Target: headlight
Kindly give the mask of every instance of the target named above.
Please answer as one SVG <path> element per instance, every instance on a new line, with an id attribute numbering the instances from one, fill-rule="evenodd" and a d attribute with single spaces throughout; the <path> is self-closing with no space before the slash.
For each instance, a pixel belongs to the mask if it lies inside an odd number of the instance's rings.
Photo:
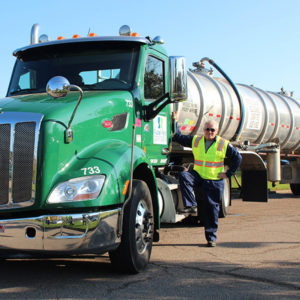
<path id="1" fill-rule="evenodd" d="M 92 200 L 98 197 L 100 193 L 104 183 L 105 177 L 104 175 L 98 175 L 94 176 L 89 176 L 72 179 L 68 181 L 59 184 L 53 189 L 48 198 L 47 202 L 51 204 L 54 203 L 58 203 L 76 201 Z"/>

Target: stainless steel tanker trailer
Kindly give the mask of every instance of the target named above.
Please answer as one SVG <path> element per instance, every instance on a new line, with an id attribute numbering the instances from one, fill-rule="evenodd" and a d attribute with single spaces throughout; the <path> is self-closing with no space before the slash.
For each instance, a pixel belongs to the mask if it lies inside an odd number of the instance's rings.
<path id="1" fill-rule="evenodd" d="M 177 112 L 178 124 L 182 133 L 186 135 L 202 135 L 204 123 L 209 119 L 215 120 L 219 125 L 219 134 L 230 141 L 240 152 L 243 158 L 240 168 L 241 172 L 241 182 L 237 182 L 240 187 L 240 197 L 245 201 L 268 201 L 268 181 L 274 183 L 289 183 L 292 191 L 296 195 L 300 195 L 300 103 L 282 91 L 280 93 L 264 91 L 251 85 L 239 84 L 233 84 L 231 80 L 215 62 L 208 58 L 203 58 L 200 62 L 194 63 L 194 69 L 187 72 L 187 85 L 188 97 L 186 101 L 175 103 L 172 110 Z M 176 188 L 179 184 L 176 180 L 176 174 L 185 168 L 192 168 L 193 157 L 190 149 L 173 143 L 169 156 L 169 166 L 165 168 L 163 180 L 158 180 L 162 222 L 175 222 L 183 218 L 175 214 L 176 207 L 182 205 L 180 192 L 176 194 Z M 221 218 L 226 216 L 228 207 L 231 203 L 230 188 L 230 180 L 226 180 L 224 193 L 220 213 Z M 209 63 L 220 72 L 223 78 L 213 77 L 213 69 L 207 69 L 204 63 Z M 175 202 L 175 209 L 172 208 Z"/>

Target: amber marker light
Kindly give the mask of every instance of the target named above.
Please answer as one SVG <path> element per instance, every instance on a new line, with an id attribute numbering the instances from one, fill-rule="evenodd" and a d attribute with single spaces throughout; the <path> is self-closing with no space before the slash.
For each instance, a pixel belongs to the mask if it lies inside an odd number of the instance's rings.
<path id="1" fill-rule="evenodd" d="M 80 38 L 80 35 L 76 34 L 74 34 L 72 38 Z"/>
<path id="2" fill-rule="evenodd" d="M 66 39 L 62 36 L 60 36 L 56 38 L 58 39 L 56 40 L 61 40 Z"/>
<path id="3" fill-rule="evenodd" d="M 87 36 L 90 37 L 96 37 L 98 35 L 95 33 L 91 33 Z"/>
<path id="4" fill-rule="evenodd" d="M 131 181 L 127 180 L 124 185 L 123 191 L 122 194 L 125 195 L 126 195 L 128 189 L 129 183 Z"/>
<path id="5" fill-rule="evenodd" d="M 137 37 L 141 36 L 137 33 L 135 32 L 130 35 L 133 37 Z"/>

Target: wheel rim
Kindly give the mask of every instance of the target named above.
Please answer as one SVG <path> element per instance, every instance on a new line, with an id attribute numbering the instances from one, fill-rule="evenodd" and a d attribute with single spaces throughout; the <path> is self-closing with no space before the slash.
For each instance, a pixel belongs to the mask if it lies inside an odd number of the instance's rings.
<path id="1" fill-rule="evenodd" d="M 137 251 L 141 254 L 146 251 L 147 246 L 152 239 L 152 231 L 153 233 L 152 227 L 153 223 L 152 222 L 152 216 L 145 202 L 141 200 L 138 205 L 137 207 L 136 216 L 135 231 L 136 243 Z"/>

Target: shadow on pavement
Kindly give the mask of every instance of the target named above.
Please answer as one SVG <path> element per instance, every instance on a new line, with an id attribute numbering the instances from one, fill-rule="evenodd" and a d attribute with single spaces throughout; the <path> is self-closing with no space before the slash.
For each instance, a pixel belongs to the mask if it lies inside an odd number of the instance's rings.
<path id="1" fill-rule="evenodd" d="M 274 272 L 274 267 L 247 267 L 231 262 L 203 262 L 199 261 L 179 262 L 151 261 L 148 269 L 141 273 L 131 276 L 114 272 L 107 257 L 103 256 L 102 262 L 95 259 L 90 255 L 89 260 L 63 259 L 50 259 L 2 260 L 0 264 L 1 271 L 0 278 L 0 298 L 5 299 L 117 299 L 174 299 L 267 299 L 295 299 L 300 291 L 299 278 L 300 274 L 299 263 L 286 265 L 285 262 L 277 261 L 281 267 Z"/>
<path id="2" fill-rule="evenodd" d="M 269 198 L 272 199 L 291 198 L 300 198 L 300 196 L 295 196 L 292 192 L 288 191 L 283 191 L 281 192 L 269 192 Z"/>
<path id="3" fill-rule="evenodd" d="M 283 245 L 281 244 L 290 245 L 300 245 L 300 242 L 222 242 L 218 243 L 217 241 L 217 247 L 232 248 L 244 248 L 246 249 L 263 247 L 270 244 L 275 245 L 273 244 L 278 244 Z M 207 247 L 206 243 L 202 244 L 197 243 L 193 244 L 185 244 L 187 243 L 179 244 L 170 243 L 166 244 L 153 244 L 153 247 L 174 247 L 172 246 L 181 247 Z"/>

